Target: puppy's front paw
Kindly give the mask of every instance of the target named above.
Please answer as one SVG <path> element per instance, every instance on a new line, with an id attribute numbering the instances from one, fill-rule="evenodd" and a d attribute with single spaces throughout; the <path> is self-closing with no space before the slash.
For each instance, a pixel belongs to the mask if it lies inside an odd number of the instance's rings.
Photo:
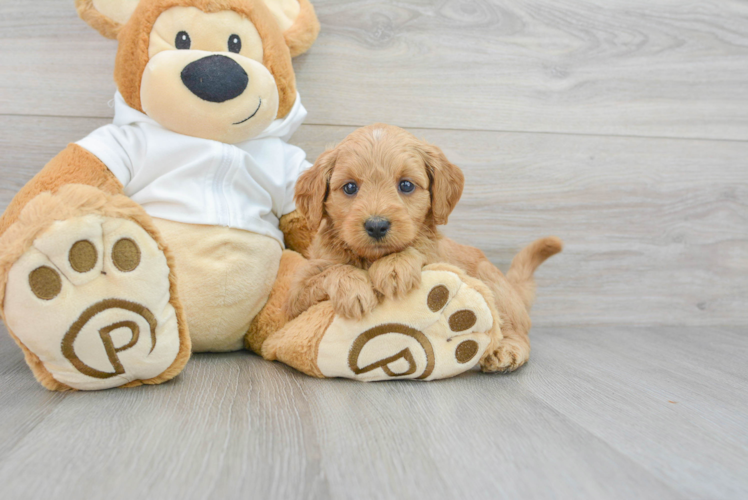
<path id="1" fill-rule="evenodd" d="M 355 272 L 348 273 L 342 276 L 338 276 L 331 287 L 327 289 L 334 309 L 337 314 L 345 318 L 359 320 L 374 309 L 378 304 L 378 299 L 374 290 L 371 282 L 365 271 L 355 270 Z"/>
<path id="2" fill-rule="evenodd" d="M 375 262 L 369 270 L 369 275 L 375 289 L 388 298 L 399 298 L 405 296 L 412 290 L 420 285 L 421 281 L 421 263 L 414 259 L 403 258 L 397 255 L 392 255 L 383 258 Z"/>

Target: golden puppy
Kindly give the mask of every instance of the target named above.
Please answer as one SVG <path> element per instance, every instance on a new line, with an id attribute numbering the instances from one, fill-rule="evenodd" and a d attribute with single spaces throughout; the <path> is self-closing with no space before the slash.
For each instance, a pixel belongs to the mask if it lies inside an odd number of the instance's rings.
<path id="1" fill-rule="evenodd" d="M 496 307 L 501 317 L 502 341 L 493 343 L 499 347 L 486 352 L 480 363 L 484 371 L 511 371 L 524 364 L 529 356 L 529 309 L 534 297 L 533 272 L 542 262 L 562 249 L 562 242 L 554 237 L 539 240 L 524 249 L 514 260 L 506 277 L 488 261 L 482 251 L 456 243 L 438 233 L 437 226 L 444 224 L 463 193 L 464 177 L 460 169 L 448 161 L 440 149 L 419 140 L 405 130 L 389 125 L 375 124 L 355 131 L 336 147 L 323 153 L 312 167 L 301 176 L 297 184 L 295 197 L 298 210 L 305 216 L 312 231 L 319 229 L 309 251 L 310 259 L 295 277 L 286 307 L 288 315 L 294 317 L 318 302 L 329 299 L 337 313 L 345 317 L 359 319 L 376 307 L 381 297 L 400 297 L 419 285 L 423 265 L 440 262 L 452 264 L 486 283 L 493 293 Z"/>

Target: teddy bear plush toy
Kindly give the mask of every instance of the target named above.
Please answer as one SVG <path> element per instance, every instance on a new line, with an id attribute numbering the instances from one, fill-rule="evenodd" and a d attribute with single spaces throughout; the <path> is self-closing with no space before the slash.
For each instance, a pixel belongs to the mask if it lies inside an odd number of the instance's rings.
<path id="1" fill-rule="evenodd" d="M 338 317 L 329 302 L 319 303 L 291 321 L 283 307 L 294 272 L 306 261 L 302 254 L 312 238 L 305 219 L 295 211 L 294 188 L 300 173 L 309 167 L 303 151 L 286 143 L 307 115 L 296 90 L 292 58 L 310 48 L 320 28 L 309 0 L 76 0 L 80 17 L 104 36 L 119 40 L 115 69 L 114 121 L 61 151 L 15 197 L 0 220 L 0 311 L 7 327 L 40 384 L 51 390 L 92 390 L 162 383 L 180 374 L 192 352 L 249 349 L 271 360 L 279 360 L 311 376 L 380 380 L 403 378 L 427 380 L 452 376 L 472 368 L 500 336 L 498 321 L 485 286 L 458 272 L 437 268 L 424 271 L 421 285 L 402 300 L 386 300 L 370 314 L 357 320 Z M 475 322 L 459 332 L 450 331 L 449 315 L 467 308 L 474 312 Z M 458 340 L 472 339 L 470 354 L 455 354 Z"/>

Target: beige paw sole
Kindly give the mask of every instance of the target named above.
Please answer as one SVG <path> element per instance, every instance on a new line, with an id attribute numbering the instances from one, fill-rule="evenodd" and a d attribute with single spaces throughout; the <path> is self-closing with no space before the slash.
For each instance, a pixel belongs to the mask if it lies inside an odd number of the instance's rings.
<path id="1" fill-rule="evenodd" d="M 95 215 L 55 222 L 11 268 L 6 287 L 4 308 L 8 327 L 29 350 L 37 356 L 46 369 L 58 382 L 79 390 L 99 390 L 121 386 L 134 381 L 153 379 L 168 369 L 179 354 L 180 342 L 176 313 L 170 302 L 169 269 L 166 258 L 156 243 L 142 228 L 132 221 Z"/>
<path id="2" fill-rule="evenodd" d="M 421 286 L 406 297 L 396 301 L 385 300 L 376 310 L 360 322 L 336 317 L 319 345 L 317 364 L 322 374 L 328 377 L 342 377 L 365 381 L 380 381 L 398 379 L 432 380 L 452 377 L 471 369 L 477 364 L 489 344 L 489 332 L 493 325 L 491 310 L 481 294 L 463 282 L 454 272 L 440 271 L 423 271 Z"/>

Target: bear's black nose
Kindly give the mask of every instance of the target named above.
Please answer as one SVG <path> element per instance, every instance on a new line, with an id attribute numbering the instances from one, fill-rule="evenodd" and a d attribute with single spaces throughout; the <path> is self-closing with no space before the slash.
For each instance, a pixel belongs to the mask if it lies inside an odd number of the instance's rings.
<path id="1" fill-rule="evenodd" d="M 386 219 L 379 217 L 374 217 L 369 219 L 365 222 L 364 226 L 369 236 L 375 239 L 375 240 L 379 240 L 385 237 L 390 229 L 391 225 L 390 221 Z"/>
<path id="2" fill-rule="evenodd" d="M 244 92 L 248 85 L 249 77 L 242 67 L 235 61 L 227 56 L 219 55 L 211 55 L 192 62 L 185 67 L 181 74 L 182 81 L 189 90 L 198 97 L 206 101 L 220 103 L 236 98 Z"/>

